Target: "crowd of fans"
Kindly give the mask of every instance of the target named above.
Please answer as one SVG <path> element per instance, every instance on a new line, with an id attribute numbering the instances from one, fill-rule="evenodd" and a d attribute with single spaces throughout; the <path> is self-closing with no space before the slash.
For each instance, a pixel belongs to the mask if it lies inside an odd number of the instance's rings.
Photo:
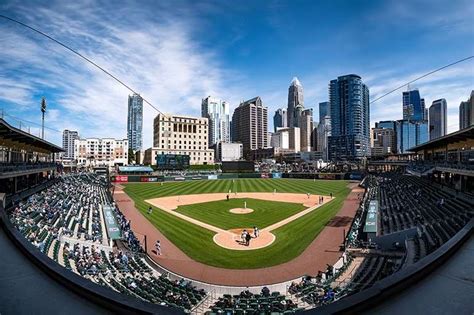
<path id="1" fill-rule="evenodd" d="M 141 247 L 140 242 L 132 230 L 130 224 L 130 220 L 127 220 L 125 216 L 120 211 L 117 205 L 113 202 L 113 206 L 115 217 L 117 221 L 121 228 L 124 243 L 125 242 L 127 243 L 128 249 L 134 252 L 143 252 L 143 248 Z"/>
<path id="2" fill-rule="evenodd" d="M 31 196 L 25 201 L 21 201 L 13 207 L 13 211 L 10 214 L 10 219 L 25 236 L 31 241 L 40 245 L 43 240 L 39 237 L 44 234 L 56 237 L 60 234 L 71 236 L 82 239 L 101 242 L 103 238 L 102 226 L 100 214 L 100 204 L 104 201 L 100 189 L 90 185 L 86 177 L 80 175 L 78 176 L 66 176 L 60 181 L 48 188 L 38 193 Z"/>
<path id="3" fill-rule="evenodd" d="M 185 310 L 189 310 L 201 301 L 206 295 L 206 291 L 196 289 L 189 280 L 181 280 L 173 281 L 153 270 L 142 256 L 140 244 L 130 227 L 130 223 L 111 200 L 106 188 L 105 178 L 94 174 L 83 172 L 61 176 L 57 182 L 44 190 L 15 205 L 9 213 L 10 220 L 21 233 L 44 253 L 68 269 L 101 285 L 109 287 L 116 291 L 154 303 L 176 307 Z M 127 248 L 120 250 L 114 246 L 112 250 L 108 249 L 109 242 L 103 232 L 102 206 L 107 204 L 112 206 L 122 232 L 123 242 Z"/>
<path id="4" fill-rule="evenodd" d="M 290 299 L 286 298 L 286 296 L 277 292 L 271 292 L 267 287 L 263 287 L 260 294 L 254 294 L 248 290 L 243 291 L 237 295 L 233 295 L 225 294 L 216 301 L 208 313 L 214 313 L 237 314 L 259 314 L 282 313 L 291 313 L 302 310 Z"/>
<path id="5" fill-rule="evenodd" d="M 171 280 L 152 269 L 143 257 L 143 251 L 139 240 L 131 229 L 130 222 L 120 211 L 108 192 L 105 178 L 87 172 L 63 176 L 52 186 L 14 205 L 9 214 L 10 220 L 23 235 L 42 252 L 48 255 L 66 267 L 91 280 L 119 292 L 151 302 L 190 310 L 202 301 L 206 294 L 205 290 L 198 290 L 189 280 Z M 388 234 L 416 227 L 417 233 L 413 239 L 407 240 L 406 257 L 413 251 L 416 258 L 404 259 L 412 262 L 428 254 L 440 246 L 464 226 L 473 215 L 472 202 L 458 199 L 447 192 L 436 189 L 419 179 L 397 173 L 367 176 L 362 183 L 366 193 L 359 196 L 359 207 L 345 242 L 345 248 L 367 248 L 367 242 L 362 237 L 366 211 L 371 200 L 380 200 L 380 234 Z M 343 265 L 337 270 L 330 266 L 313 277 L 308 276 L 290 285 L 288 292 L 294 299 L 264 287 L 258 295 L 246 290 L 237 295 L 223 295 L 210 308 L 213 313 L 254 313 L 293 312 L 301 309 L 292 301 L 302 301 L 313 306 L 328 304 L 346 295 L 368 288 L 376 281 L 399 270 L 401 256 L 375 253 L 365 255 L 363 261 L 347 282 L 337 284 L 338 277 L 351 265 L 353 257 L 347 254 Z M 107 250 L 108 241 L 104 232 L 102 208 L 106 203 L 112 207 L 122 233 L 122 243 L 126 246 L 120 251 L 116 246 L 111 250 Z M 61 240 L 62 236 L 68 236 L 67 241 Z"/>

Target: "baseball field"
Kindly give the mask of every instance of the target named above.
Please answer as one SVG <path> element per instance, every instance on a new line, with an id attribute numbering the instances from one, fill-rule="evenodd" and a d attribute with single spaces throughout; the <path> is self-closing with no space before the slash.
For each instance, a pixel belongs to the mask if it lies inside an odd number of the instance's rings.
<path id="1" fill-rule="evenodd" d="M 133 200 L 137 209 L 162 233 L 188 256 L 197 261 L 212 266 L 233 269 L 249 269 L 269 267 L 289 261 L 302 253 L 340 209 L 349 191 L 346 181 L 285 179 L 230 179 L 202 181 L 157 183 L 132 183 L 124 184 L 124 190 Z M 231 232 L 252 228 L 254 225 L 262 230 L 262 240 L 269 235 L 273 238 L 262 248 L 255 249 L 242 247 L 231 249 L 215 241 L 218 233 L 232 236 Z M 154 209 L 151 215 L 146 212 L 150 206 Z M 325 200 L 321 203 L 317 203 L 320 196 Z M 249 210 L 240 212 L 233 212 L 233 210 Z M 335 198 L 329 199 L 330 193 Z M 228 201 L 226 195 L 230 196 Z"/>

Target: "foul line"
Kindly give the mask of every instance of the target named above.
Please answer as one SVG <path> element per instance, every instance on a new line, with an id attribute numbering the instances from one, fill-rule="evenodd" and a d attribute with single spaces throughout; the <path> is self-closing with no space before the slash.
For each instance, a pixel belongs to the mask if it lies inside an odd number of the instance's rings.
<path id="1" fill-rule="evenodd" d="M 191 223 L 202 227 L 216 233 L 223 233 L 235 235 L 236 234 L 190 217 L 164 206 L 157 204 L 156 201 L 162 198 L 147 199 L 145 202 L 155 207 Z M 322 204 L 317 204 L 295 214 L 291 216 L 260 230 L 269 232 L 289 223 L 309 213 L 323 205 L 335 199 L 334 196 L 331 200 L 329 196 L 319 195 L 312 195 L 315 196 L 323 196 L 324 200 Z M 233 197 L 236 198 L 250 198 L 270 201 L 274 201 L 266 198 L 259 198 L 258 194 L 269 194 L 267 193 L 239 193 Z M 222 197 L 219 199 L 211 201 L 226 201 L 227 193 L 221 193 Z M 186 196 L 197 196 L 195 195 L 181 195 L 176 197 L 177 199 L 186 198 Z M 220 195 L 216 193 L 209 194 L 198 194 L 198 196 L 214 195 Z M 196 204 L 210 201 L 202 201 L 193 203 Z M 302 194 L 292 194 L 300 196 L 298 195 L 307 196 Z M 190 204 L 181 204 L 185 206 Z M 163 198 L 169 198 L 168 196 Z M 298 203 L 299 204 L 305 204 L 303 203 Z"/>

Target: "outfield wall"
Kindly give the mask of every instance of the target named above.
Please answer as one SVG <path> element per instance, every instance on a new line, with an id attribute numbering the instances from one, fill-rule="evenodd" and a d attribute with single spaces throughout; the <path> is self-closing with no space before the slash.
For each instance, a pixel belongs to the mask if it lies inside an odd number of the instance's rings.
<path id="1" fill-rule="evenodd" d="M 154 175 L 115 175 L 111 176 L 111 181 L 117 183 L 124 183 L 131 182 L 135 183 L 139 182 L 143 182 L 147 183 L 152 182 L 188 181 L 199 180 L 232 179 L 247 178 L 271 178 L 276 179 L 280 178 L 299 179 L 311 179 L 334 180 L 354 179 L 353 174 L 345 173 L 281 173 L 277 172 L 269 173 L 257 173 L 224 173 L 209 175 L 192 175 L 176 176 Z"/>

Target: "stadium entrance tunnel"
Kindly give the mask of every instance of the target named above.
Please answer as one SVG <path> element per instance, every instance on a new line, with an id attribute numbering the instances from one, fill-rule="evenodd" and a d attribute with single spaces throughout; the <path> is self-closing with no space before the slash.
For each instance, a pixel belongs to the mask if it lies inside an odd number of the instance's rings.
<path id="1" fill-rule="evenodd" d="M 260 249 L 268 246 L 272 244 L 276 239 L 275 235 L 268 231 L 264 230 L 260 231 L 258 237 L 255 237 L 253 233 L 253 228 L 239 228 L 220 232 L 214 235 L 213 240 L 216 244 L 224 248 L 232 250 L 251 250 Z M 242 234 L 243 230 L 247 230 L 251 236 L 251 237 L 247 246 Z"/>

